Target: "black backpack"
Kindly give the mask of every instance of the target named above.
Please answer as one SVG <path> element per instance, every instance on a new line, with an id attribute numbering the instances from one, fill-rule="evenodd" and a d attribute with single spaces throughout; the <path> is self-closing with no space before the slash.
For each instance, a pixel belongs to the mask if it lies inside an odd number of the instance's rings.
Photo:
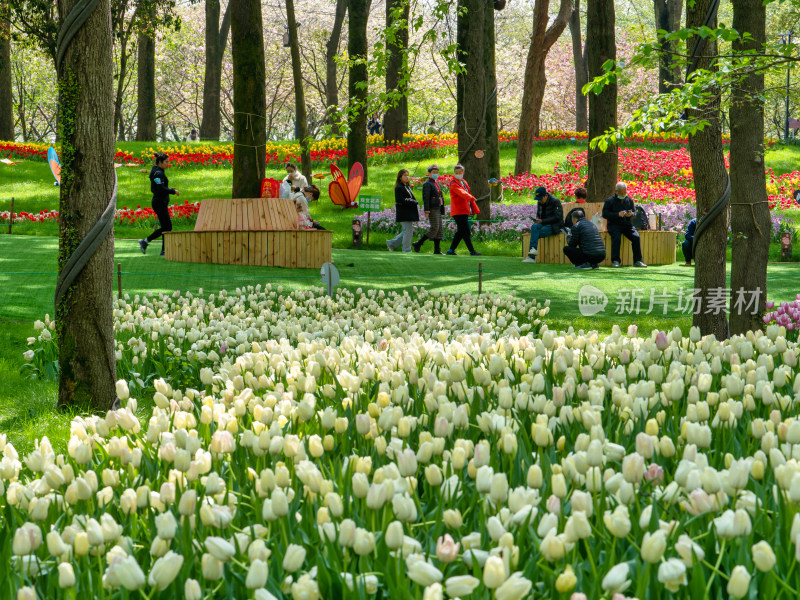
<path id="1" fill-rule="evenodd" d="M 650 226 L 649 219 L 647 213 L 641 205 L 637 205 L 634 212 L 633 221 L 634 228 L 637 230 L 649 230 Z"/>

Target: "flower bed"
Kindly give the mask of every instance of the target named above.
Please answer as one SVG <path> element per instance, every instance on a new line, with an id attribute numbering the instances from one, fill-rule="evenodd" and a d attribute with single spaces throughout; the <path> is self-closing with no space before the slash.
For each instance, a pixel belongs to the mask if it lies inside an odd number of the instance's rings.
<path id="1" fill-rule="evenodd" d="M 521 232 L 529 230 L 536 213 L 536 203 L 532 200 L 530 204 L 504 204 L 492 203 L 491 208 L 491 223 L 473 228 L 473 238 L 479 240 L 517 241 Z M 661 230 L 674 231 L 683 235 L 690 220 L 696 217 L 696 206 L 685 204 L 662 204 L 650 202 L 641 205 L 648 214 L 656 215 L 660 218 Z M 371 213 L 370 220 L 370 231 L 390 233 L 399 233 L 400 228 L 395 221 L 395 207 Z M 771 215 L 771 228 L 773 241 L 778 241 L 781 232 L 785 230 L 794 231 L 793 221 L 782 215 Z M 443 224 L 446 237 L 450 239 L 456 230 L 455 222 L 449 219 L 449 206 L 445 206 L 445 220 Z M 420 220 L 414 224 L 415 235 L 423 233 L 429 228 L 429 221 L 424 217 L 424 212 L 420 207 Z M 364 228 L 367 223 L 367 214 L 356 216 L 361 222 Z"/>
<path id="2" fill-rule="evenodd" d="M 139 205 L 135 210 L 124 207 L 115 211 L 115 225 L 135 225 L 148 224 L 157 222 L 157 217 L 152 208 L 147 207 L 143 208 Z M 174 224 L 194 224 L 200 206 L 199 202 L 191 203 L 184 200 L 184 204 L 171 204 L 168 209 Z M 14 223 L 58 223 L 59 217 L 59 212 L 54 210 L 35 213 L 22 212 L 13 214 Z M 8 223 L 12 215 L 9 211 L 0 211 L 0 223 Z"/>
<path id="3" fill-rule="evenodd" d="M 640 337 L 635 327 L 606 336 L 571 332 L 556 335 L 541 324 L 548 307 L 495 296 L 461 298 L 418 290 L 414 295 L 338 293 L 336 300 L 308 291 L 291 293 L 252 287 L 231 294 L 142 298 L 116 305 L 122 409 L 73 419 L 67 454 L 56 454 L 45 437 L 24 457 L 0 437 L 1 557 L 8 566 L 0 591 L 2 598 L 58 598 L 93 597 L 309 599 L 378 596 L 384 598 L 564 598 L 607 598 L 620 593 L 640 598 L 797 597 L 796 554 L 800 549 L 800 475 L 794 455 L 800 441 L 798 348 L 778 326 L 723 342 L 678 330 Z M 143 377 L 153 386 L 153 410 L 144 415 L 129 390 L 141 391 Z M 52 343 L 51 326 L 40 322 L 36 350 Z"/>

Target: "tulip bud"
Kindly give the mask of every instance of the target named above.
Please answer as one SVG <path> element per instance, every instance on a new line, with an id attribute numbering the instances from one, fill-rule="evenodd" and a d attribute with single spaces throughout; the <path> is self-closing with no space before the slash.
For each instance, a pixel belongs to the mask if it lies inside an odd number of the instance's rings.
<path id="1" fill-rule="evenodd" d="M 483 584 L 489 589 L 496 589 L 502 585 L 506 578 L 505 567 L 502 559 L 497 556 L 490 556 L 484 565 L 483 576 Z"/>
<path id="2" fill-rule="evenodd" d="M 733 568 L 727 587 L 727 592 L 730 597 L 735 598 L 742 598 L 748 593 L 751 577 L 745 566 L 738 565 Z"/>

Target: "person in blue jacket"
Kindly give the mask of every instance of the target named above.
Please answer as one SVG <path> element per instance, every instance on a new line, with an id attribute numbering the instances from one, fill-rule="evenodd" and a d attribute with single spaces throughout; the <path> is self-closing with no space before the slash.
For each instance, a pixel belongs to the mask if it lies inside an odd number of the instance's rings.
<path id="1" fill-rule="evenodd" d="M 151 191 L 153 195 L 151 205 L 158 218 L 159 223 L 153 233 L 145 239 L 140 239 L 139 244 L 142 254 L 146 253 L 149 243 L 162 236 L 162 247 L 160 255 L 164 256 L 164 242 L 162 234 L 173 230 L 168 208 L 170 194 L 179 196 L 179 191 L 169 187 L 169 183 L 165 170 L 170 166 L 168 161 L 169 157 L 163 153 L 155 153 L 155 163 L 149 175 Z"/>
<path id="2" fill-rule="evenodd" d="M 683 266 L 692 266 L 693 252 L 693 242 L 697 223 L 697 219 L 695 218 L 689 221 L 685 234 L 685 240 L 682 242 L 681 247 L 686 261 Z"/>

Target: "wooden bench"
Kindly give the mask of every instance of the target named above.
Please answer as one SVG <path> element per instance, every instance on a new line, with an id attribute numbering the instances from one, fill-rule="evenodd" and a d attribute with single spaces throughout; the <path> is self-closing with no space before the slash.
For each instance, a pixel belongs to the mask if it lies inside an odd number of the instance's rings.
<path id="1" fill-rule="evenodd" d="M 289 199 L 274 199 L 254 198 L 250 199 L 211 199 L 202 201 L 194 231 L 168 232 L 164 234 L 166 260 L 184 262 L 263 266 L 294 268 L 319 268 L 326 262 L 331 262 L 332 250 L 332 232 L 325 230 L 297 230 L 297 212 L 293 201 Z"/>
<path id="2" fill-rule="evenodd" d="M 184 262 L 263 266 L 293 268 L 320 268 L 324 262 L 331 262 L 332 232 L 328 230 L 296 230 L 292 231 L 196 231 L 170 232 L 165 234 L 165 260 Z"/>
<path id="3" fill-rule="evenodd" d="M 195 231 L 267 231 L 271 230 L 284 231 L 297 229 L 297 213 L 293 200 L 284 198 L 250 198 L 246 199 L 210 199 L 202 200 L 195 227 Z"/>
<path id="4" fill-rule="evenodd" d="M 676 260 L 676 233 L 668 231 L 639 231 L 643 261 L 647 265 L 657 265 L 674 264 Z M 571 264 L 563 252 L 563 248 L 567 244 L 566 237 L 562 232 L 558 234 L 539 239 L 538 248 L 537 263 L 552 264 Z M 633 262 L 631 243 L 623 236 L 620 251 L 620 256 L 623 266 L 631 266 Z M 611 266 L 611 237 L 606 231 L 600 233 L 606 247 L 606 259 L 600 264 L 604 266 Z M 522 237 L 522 258 L 527 257 L 530 243 L 530 232 L 523 232 Z"/>

